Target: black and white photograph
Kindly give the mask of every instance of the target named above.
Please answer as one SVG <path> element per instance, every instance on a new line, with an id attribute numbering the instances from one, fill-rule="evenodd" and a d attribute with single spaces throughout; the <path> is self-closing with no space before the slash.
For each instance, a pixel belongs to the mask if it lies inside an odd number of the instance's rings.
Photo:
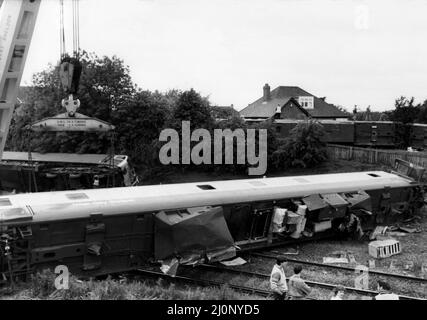
<path id="1" fill-rule="evenodd" d="M 168 319 L 214 317 L 222 320 L 230 317 L 263 318 L 269 304 L 279 308 L 321 300 L 427 300 L 427 0 L 0 0 L 0 300 L 91 300 L 162 301 L 153 311 Z"/>

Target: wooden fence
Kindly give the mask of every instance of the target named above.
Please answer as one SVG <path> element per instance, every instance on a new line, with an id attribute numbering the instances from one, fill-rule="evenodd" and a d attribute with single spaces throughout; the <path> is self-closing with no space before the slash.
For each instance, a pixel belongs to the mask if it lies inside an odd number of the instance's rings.
<path id="1" fill-rule="evenodd" d="M 394 167 L 395 159 L 402 159 L 422 167 L 427 168 L 427 153 L 423 152 L 412 152 L 400 150 L 390 150 L 345 146 L 328 144 L 328 154 L 330 159 L 335 160 L 352 160 L 364 163 L 385 165 L 387 166 Z"/>

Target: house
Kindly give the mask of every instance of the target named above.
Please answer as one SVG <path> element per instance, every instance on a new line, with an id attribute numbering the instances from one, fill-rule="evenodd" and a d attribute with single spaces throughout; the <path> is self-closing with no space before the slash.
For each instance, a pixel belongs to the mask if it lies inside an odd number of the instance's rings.
<path id="1" fill-rule="evenodd" d="M 240 117 L 240 116 L 239 112 L 235 110 L 233 104 L 230 105 L 232 106 L 211 106 L 210 108 L 210 112 L 213 118 L 217 121 L 223 121 L 228 120 L 234 117 Z"/>
<path id="2" fill-rule="evenodd" d="M 263 88 L 263 96 L 240 111 L 240 115 L 248 122 L 255 122 L 264 121 L 273 117 L 277 119 L 291 119 L 302 120 L 311 118 L 321 120 L 348 120 L 350 114 L 342 111 L 337 107 L 326 102 L 324 98 L 319 98 L 296 86 L 280 86 L 270 92 L 270 85 L 266 84 Z"/>

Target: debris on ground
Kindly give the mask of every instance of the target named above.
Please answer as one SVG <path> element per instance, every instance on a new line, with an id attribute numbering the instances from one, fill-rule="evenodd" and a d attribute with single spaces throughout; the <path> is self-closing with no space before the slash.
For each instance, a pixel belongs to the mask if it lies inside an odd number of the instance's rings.
<path id="1" fill-rule="evenodd" d="M 355 268 L 355 272 L 357 275 L 355 279 L 354 280 L 354 286 L 356 289 L 360 289 L 365 290 L 369 289 L 369 277 L 368 273 L 369 271 L 368 267 L 367 267 L 363 265 L 357 265 Z"/>
<path id="2" fill-rule="evenodd" d="M 396 265 L 396 261 L 395 260 L 391 260 L 389 268 L 390 271 L 396 271 L 398 269 Z"/>
<path id="3" fill-rule="evenodd" d="M 315 234 L 314 233 L 306 230 L 305 229 L 302 233 L 303 236 L 307 237 L 311 237 Z"/>
<path id="4" fill-rule="evenodd" d="M 427 262 L 423 262 L 421 268 L 421 274 L 423 278 L 427 278 Z"/>
<path id="5" fill-rule="evenodd" d="M 401 252 L 401 247 L 400 242 L 394 239 L 389 239 L 387 240 L 380 240 L 374 241 L 369 243 L 368 248 L 369 255 L 375 258 L 384 258 L 389 257 L 393 255 L 398 254 Z"/>
<path id="6" fill-rule="evenodd" d="M 403 223 L 408 223 L 415 220 L 419 220 L 417 221 L 421 220 L 421 217 L 416 215 L 417 216 L 413 216 L 405 220 L 403 220 Z"/>
<path id="7" fill-rule="evenodd" d="M 347 257 L 347 252 L 343 251 L 335 251 L 333 252 L 332 252 L 330 257 L 323 257 L 323 263 L 326 264 L 343 263 L 347 264 L 349 263 L 349 259 Z"/>
<path id="8" fill-rule="evenodd" d="M 328 264 L 341 263 L 348 264 L 349 262 L 347 258 L 343 258 L 327 257 L 323 257 L 323 262 L 324 264 Z"/>
<path id="9" fill-rule="evenodd" d="M 179 260 L 175 258 L 172 258 L 172 259 L 161 261 L 162 265 L 161 265 L 160 269 L 164 274 L 169 275 L 173 277 L 176 275 L 179 264 Z"/>
<path id="10" fill-rule="evenodd" d="M 350 264 L 356 264 L 357 262 L 353 253 L 349 252 L 347 253 L 348 259 Z"/>
<path id="11" fill-rule="evenodd" d="M 370 269 L 374 269 L 375 267 L 375 260 L 371 259 L 368 261 L 369 270 Z"/>
<path id="12" fill-rule="evenodd" d="M 378 235 L 384 235 L 388 228 L 387 226 L 377 226 L 371 234 L 369 238 L 370 240 L 374 240 L 376 239 Z"/>
<path id="13" fill-rule="evenodd" d="M 299 249 L 297 248 L 289 248 L 291 249 L 287 249 L 289 250 L 285 252 L 281 251 L 280 252 L 278 251 L 272 251 L 272 253 L 274 253 L 284 255 L 298 255 L 299 253 Z"/>
<path id="14" fill-rule="evenodd" d="M 404 264 L 404 269 L 407 270 L 413 271 L 414 269 L 414 262 L 412 261 L 406 261 L 405 266 Z"/>
<path id="15" fill-rule="evenodd" d="M 409 233 L 417 233 L 421 232 L 421 229 L 419 228 L 415 228 L 403 227 L 399 227 L 399 230 Z"/>
<path id="16" fill-rule="evenodd" d="M 390 236 L 402 237 L 407 235 L 407 233 L 401 232 L 391 231 L 393 232 L 388 232 L 387 235 Z"/>
<path id="17" fill-rule="evenodd" d="M 243 265 L 247 263 L 247 261 L 240 257 L 238 257 L 232 260 L 225 261 L 221 261 L 220 263 L 226 266 L 236 266 Z"/>

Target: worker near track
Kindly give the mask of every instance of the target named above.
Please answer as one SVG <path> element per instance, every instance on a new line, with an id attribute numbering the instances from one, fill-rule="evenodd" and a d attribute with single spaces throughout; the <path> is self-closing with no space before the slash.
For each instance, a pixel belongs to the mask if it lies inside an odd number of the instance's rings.
<path id="1" fill-rule="evenodd" d="M 291 276 L 289 280 L 288 286 L 289 288 L 288 293 L 291 300 L 305 300 L 306 297 L 311 293 L 312 289 L 305 283 L 303 279 L 301 279 L 301 275 L 302 267 L 298 265 L 294 267 L 294 275 Z"/>
<path id="2" fill-rule="evenodd" d="M 279 256 L 277 259 L 276 264 L 273 266 L 270 278 L 270 287 L 272 291 L 273 299 L 276 300 L 285 300 L 287 295 L 288 288 L 284 269 L 287 265 L 287 261 L 285 257 Z"/>
<path id="3" fill-rule="evenodd" d="M 344 286 L 338 285 L 333 290 L 333 295 L 330 300 L 344 300 L 341 298 L 343 298 L 345 291 L 345 290 Z"/>
<path id="4" fill-rule="evenodd" d="M 348 209 L 344 218 L 343 218 L 341 223 L 338 227 L 338 229 L 341 233 L 343 237 L 349 239 L 356 238 L 360 240 L 363 236 L 363 229 L 362 229 L 360 220 L 354 213 L 349 211 Z"/>
<path id="5" fill-rule="evenodd" d="M 399 296 L 395 294 L 391 293 L 391 288 L 389 284 L 387 282 L 379 280 L 378 283 L 378 290 L 379 294 L 374 297 L 374 300 L 399 300 Z"/>

